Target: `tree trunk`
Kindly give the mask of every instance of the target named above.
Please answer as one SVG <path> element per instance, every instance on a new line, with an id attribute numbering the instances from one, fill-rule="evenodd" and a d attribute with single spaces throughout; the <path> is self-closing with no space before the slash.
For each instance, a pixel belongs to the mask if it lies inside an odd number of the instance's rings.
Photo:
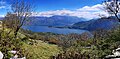
<path id="1" fill-rule="evenodd" d="M 116 17 L 119 22 L 120 22 L 120 19 L 116 13 L 115 15 Z"/>
<path id="2" fill-rule="evenodd" d="M 15 40 L 17 37 L 18 32 L 20 28 L 18 26 L 14 33 L 15 38 L 14 36 Z"/>

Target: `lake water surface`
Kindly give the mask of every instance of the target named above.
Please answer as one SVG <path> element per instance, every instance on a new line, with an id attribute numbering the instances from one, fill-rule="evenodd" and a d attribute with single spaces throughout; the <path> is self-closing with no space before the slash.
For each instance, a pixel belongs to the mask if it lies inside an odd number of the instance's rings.
<path id="1" fill-rule="evenodd" d="M 50 32 L 60 34 L 69 34 L 74 33 L 81 34 L 87 31 L 85 30 L 74 29 L 62 28 L 54 28 L 46 26 L 23 26 L 24 29 L 30 30 L 34 32 Z"/>

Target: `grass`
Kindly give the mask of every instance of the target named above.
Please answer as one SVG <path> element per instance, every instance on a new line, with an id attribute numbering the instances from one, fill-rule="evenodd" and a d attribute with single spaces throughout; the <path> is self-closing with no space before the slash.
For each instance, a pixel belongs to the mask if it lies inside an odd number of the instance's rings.
<path id="1" fill-rule="evenodd" d="M 40 40 L 30 39 L 28 37 L 27 42 L 22 41 L 24 42 L 20 42 L 24 44 L 20 47 L 25 50 L 24 53 L 24 54 L 27 58 L 28 59 L 49 59 L 51 55 L 52 56 L 57 55 L 59 52 L 60 54 L 61 48 L 56 45 L 46 43 Z M 21 39 L 27 36 L 25 36 L 25 35 L 19 32 L 18 33 L 19 38 L 20 36 L 19 40 L 21 37 Z M 7 33 L 11 30 L 7 28 L 5 28 L 4 32 L 5 30 L 5 33 Z M 35 41 L 33 45 L 27 43 L 30 41 Z M 13 36 L 14 34 L 13 30 L 9 35 L 9 36 Z"/>
<path id="2" fill-rule="evenodd" d="M 49 44 L 41 41 L 39 40 L 37 40 L 37 44 L 32 45 L 24 44 L 24 48 L 25 48 L 27 53 L 26 54 L 28 53 L 27 58 L 30 59 L 49 59 L 51 55 L 52 56 L 57 55 L 59 52 L 60 54 L 60 48 L 56 45 Z"/>

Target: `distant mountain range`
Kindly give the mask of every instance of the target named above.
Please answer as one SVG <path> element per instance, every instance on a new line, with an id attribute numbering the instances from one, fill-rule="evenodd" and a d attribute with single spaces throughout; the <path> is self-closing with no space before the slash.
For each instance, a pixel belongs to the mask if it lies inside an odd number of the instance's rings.
<path id="1" fill-rule="evenodd" d="M 46 17 L 38 16 L 30 17 L 30 22 L 29 23 L 30 25 L 39 26 L 69 26 L 74 24 L 75 23 L 83 21 L 86 21 L 86 19 L 77 17 L 75 16 L 65 16 L 55 15 L 50 17 Z M 2 18 L 4 17 L 0 17 L 0 20 L 4 19 Z"/>
<path id="2" fill-rule="evenodd" d="M 0 20 L 3 20 L 3 17 L 0 17 Z"/>
<path id="3" fill-rule="evenodd" d="M 30 25 L 37 26 L 48 26 L 60 28 L 65 28 L 76 29 L 80 29 L 84 30 L 93 31 L 99 29 L 110 29 L 115 27 L 120 26 L 120 22 L 118 22 L 116 18 L 113 16 L 106 18 L 93 19 L 88 21 L 86 19 L 73 16 L 64 16 L 54 15 L 56 16 L 48 17 L 42 17 L 40 16 L 36 17 L 32 17 L 30 18 L 31 22 L 30 20 Z M 0 17 L 0 20 L 4 18 Z"/>
<path id="4" fill-rule="evenodd" d="M 119 24 L 120 26 L 120 24 L 115 17 L 112 16 L 107 18 L 102 18 L 94 19 L 87 21 L 85 20 L 87 19 L 81 18 L 80 18 L 72 16 L 62 16 L 54 15 L 56 16 L 48 17 L 33 17 L 34 19 L 32 21 L 32 25 L 33 25 L 37 26 L 38 24 L 38 26 L 41 25 L 54 27 L 61 28 L 65 28 L 80 29 L 84 30 L 93 31 L 99 29 L 110 29 L 118 26 Z"/>
<path id="5" fill-rule="evenodd" d="M 92 31 L 99 29 L 109 29 L 119 26 L 120 24 L 115 17 L 110 17 L 106 18 L 100 18 L 95 20 L 85 21 L 80 22 L 76 23 L 69 27 L 70 28 L 78 29 L 82 29 Z"/>
<path id="6" fill-rule="evenodd" d="M 72 24 L 79 22 L 87 20 L 83 18 L 79 18 L 74 16 L 64 16 L 54 15 L 56 16 L 48 17 L 32 17 L 31 20 L 33 21 L 29 22 L 33 25 L 38 26 L 42 25 L 45 26 L 67 26 L 74 25 Z"/>

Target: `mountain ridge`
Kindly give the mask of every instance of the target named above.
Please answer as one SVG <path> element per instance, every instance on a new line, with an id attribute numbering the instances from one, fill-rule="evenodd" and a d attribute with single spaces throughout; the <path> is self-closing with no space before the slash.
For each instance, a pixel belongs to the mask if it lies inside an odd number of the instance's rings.
<path id="1" fill-rule="evenodd" d="M 105 30 L 109 29 L 119 26 L 120 24 L 116 18 L 114 17 L 110 17 L 106 18 L 100 18 L 96 20 L 85 21 L 76 23 L 69 27 L 70 28 L 78 29 L 82 29 L 92 31 L 99 29 L 107 29 Z"/>
<path id="2" fill-rule="evenodd" d="M 38 25 L 51 26 L 68 26 L 69 24 L 69 26 L 74 24 L 75 23 L 83 21 L 87 20 L 86 19 L 73 16 L 64 16 L 54 15 L 56 16 L 48 17 L 39 17 L 41 16 L 35 17 L 31 17 L 33 18 L 31 22 L 29 22 L 33 24 L 31 25 Z"/>

